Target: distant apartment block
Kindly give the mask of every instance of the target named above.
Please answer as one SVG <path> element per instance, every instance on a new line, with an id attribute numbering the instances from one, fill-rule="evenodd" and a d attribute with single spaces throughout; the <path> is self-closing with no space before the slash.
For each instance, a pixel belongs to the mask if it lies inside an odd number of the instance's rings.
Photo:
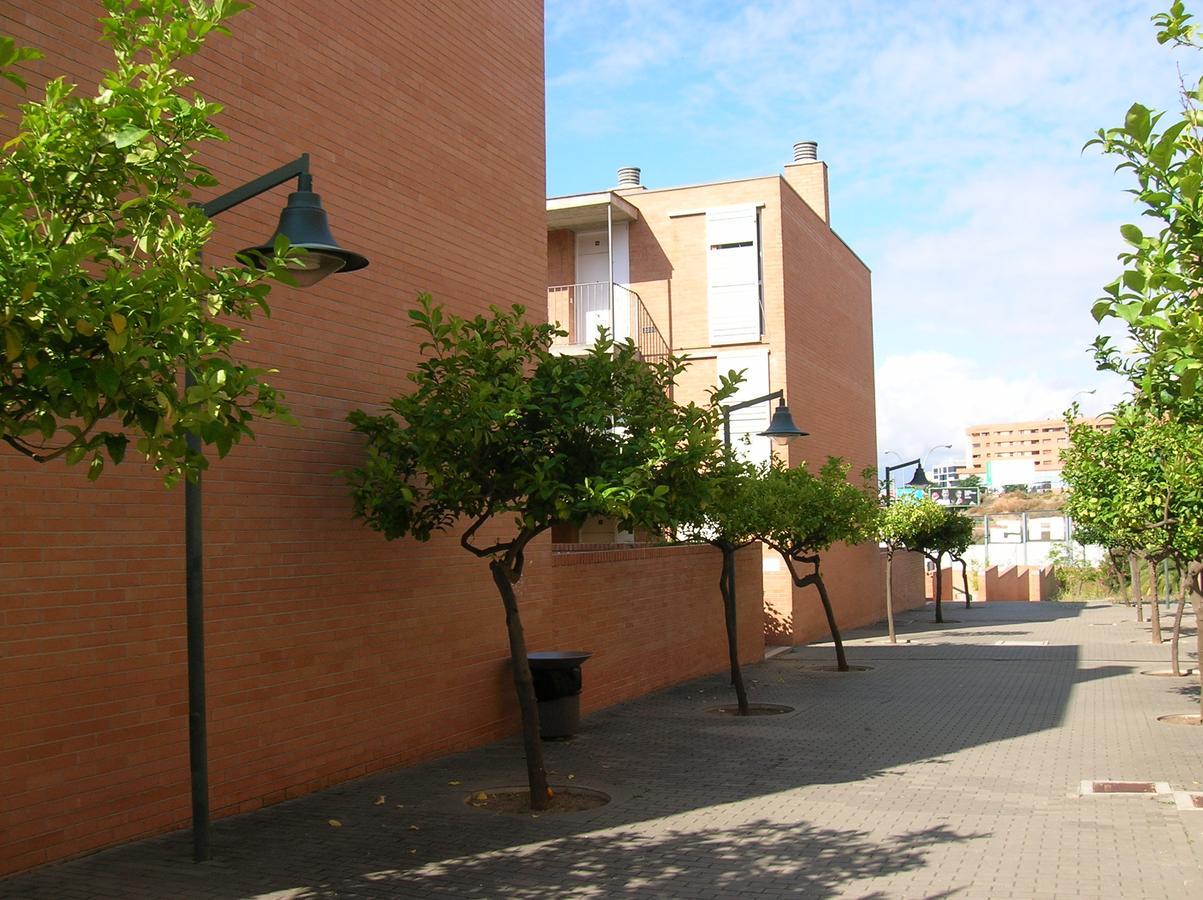
<path id="1" fill-rule="evenodd" d="M 941 488 L 947 488 L 962 477 L 958 472 L 965 467 L 965 462 L 957 461 L 938 465 L 932 467 L 929 478 L 934 485 Z"/>
<path id="2" fill-rule="evenodd" d="M 998 470 L 1017 473 L 1030 472 L 1034 478 L 1056 476 L 1062 468 L 1060 453 L 1069 446 L 1069 437 L 1064 419 L 1048 419 L 1043 420 L 971 425 L 966 429 L 969 457 L 968 464 L 959 469 L 959 478 L 972 475 L 987 476 L 993 463 Z M 1081 419 L 1097 428 L 1108 428 L 1108 424 L 1099 418 Z"/>

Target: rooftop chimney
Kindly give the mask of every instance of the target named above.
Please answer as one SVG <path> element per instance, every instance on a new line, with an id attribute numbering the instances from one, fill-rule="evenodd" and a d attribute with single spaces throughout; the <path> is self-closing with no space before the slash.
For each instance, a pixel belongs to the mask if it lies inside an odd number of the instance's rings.
<path id="1" fill-rule="evenodd" d="M 827 164 L 818 159 L 816 141 L 801 141 L 793 144 L 793 161 L 785 165 L 784 179 L 812 210 L 825 222 L 830 222 L 830 215 L 827 176 Z"/>
<path id="2" fill-rule="evenodd" d="M 801 141 L 793 144 L 793 163 L 799 163 L 817 161 L 817 141 Z"/>
<path id="3" fill-rule="evenodd" d="M 641 187 L 641 169 L 638 167 L 623 167 L 618 170 L 618 174 L 617 187 L 620 189 L 635 188 Z"/>

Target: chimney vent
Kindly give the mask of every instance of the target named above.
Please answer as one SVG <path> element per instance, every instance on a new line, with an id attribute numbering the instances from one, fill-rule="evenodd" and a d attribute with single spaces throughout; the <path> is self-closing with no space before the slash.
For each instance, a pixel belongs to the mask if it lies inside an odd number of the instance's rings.
<path id="1" fill-rule="evenodd" d="M 799 163 L 817 161 L 817 141 L 803 141 L 793 144 L 793 163 Z"/>
<path id="2" fill-rule="evenodd" d="M 617 187 L 622 188 L 638 187 L 641 186 L 641 169 L 638 167 L 623 167 L 618 170 L 618 176 Z"/>

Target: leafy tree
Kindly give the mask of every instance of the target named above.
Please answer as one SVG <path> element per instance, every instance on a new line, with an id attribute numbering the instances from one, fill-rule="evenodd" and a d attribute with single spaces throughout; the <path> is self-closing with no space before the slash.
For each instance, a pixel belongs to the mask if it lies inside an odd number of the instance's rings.
<path id="1" fill-rule="evenodd" d="M 811 473 L 804 464 L 791 469 L 775 461 L 750 487 L 749 505 L 758 538 L 781 555 L 796 587 L 813 586 L 817 589 L 835 646 L 839 672 L 849 670 L 841 636 L 820 567 L 822 553 L 838 542 L 859 544 L 873 535 L 877 505 L 872 469 L 863 472 L 863 482 L 859 487 L 847 481 L 848 465 L 838 458 L 830 457 L 817 475 Z M 798 572 L 798 564 L 813 566 L 813 571 L 804 575 Z"/>
<path id="2" fill-rule="evenodd" d="M 1070 428 L 1071 447 L 1063 453 L 1063 477 L 1073 490 L 1067 509 L 1090 535 L 1108 536 L 1116 543 L 1155 561 L 1172 558 L 1186 573 L 1186 585 L 1197 618 L 1203 618 L 1203 423 L 1184 422 L 1128 404 L 1115 410 L 1111 431 L 1102 433 L 1080 423 Z M 1178 630 L 1176 626 L 1171 643 L 1172 662 L 1177 669 Z M 1203 637 L 1196 638 L 1203 651 Z"/>
<path id="3" fill-rule="evenodd" d="M 1109 336 L 1099 336 L 1093 346 L 1099 367 L 1120 373 L 1136 387 L 1141 404 L 1167 408 L 1194 395 L 1203 366 L 1203 293 L 1203 261 L 1198 250 L 1203 234 L 1203 147 L 1198 126 L 1203 120 L 1203 80 L 1194 86 L 1182 85 L 1180 112 L 1155 111 L 1137 102 L 1128 109 L 1123 126 L 1100 130 L 1088 144 L 1119 158 L 1118 169 L 1130 172 L 1135 178 L 1134 196 L 1148 225 L 1125 224 L 1120 231 L 1130 248 L 1119 256 L 1125 271 L 1105 288 L 1105 295 L 1093 305 L 1095 320 L 1114 319 L 1121 323 L 1134 347 L 1122 353 Z M 1200 49 L 1200 33 L 1182 2 L 1174 2 L 1168 11 L 1154 16 L 1158 43 Z"/>
<path id="4" fill-rule="evenodd" d="M 944 519 L 944 509 L 929 499 L 905 499 L 886 505 L 879 510 L 877 521 L 877 538 L 884 545 L 886 553 L 886 607 L 889 638 L 891 643 L 897 643 L 892 603 L 892 565 L 895 554 L 914 545 L 918 535 L 934 531 Z"/>
<path id="5" fill-rule="evenodd" d="M 0 367 L 0 439 L 38 463 L 60 458 L 71 464 L 89 458 L 88 477 L 98 478 L 107 459 L 119 464 L 130 440 L 170 483 L 207 466 L 203 451 L 189 448 L 186 438 L 195 434 L 224 456 L 233 444 L 251 433 L 251 419 L 285 412 L 262 370 L 239 365 L 229 356 L 243 334 L 230 320 L 265 311 L 270 280 L 281 276 L 283 262 L 272 259 L 264 272 L 240 266 L 202 267 L 200 255 L 213 229 L 207 217 L 187 203 L 195 188 L 212 188 L 217 182 L 194 158 L 200 144 L 225 137 L 210 121 L 222 108 L 189 89 L 192 79 L 174 67 L 179 59 L 197 53 L 210 33 L 226 33 L 225 19 L 247 6 L 230 0 L 104 0 L 103 34 L 116 59 L 91 97 L 59 77 L 48 82 L 43 100 L 22 104 L 18 132 L 0 151 L 0 327 L 3 336 L 3 363 Z M 0 73 L 23 88 L 23 80 L 7 67 L 39 55 L 0 36 Z M 196 386 L 183 389 L 180 376 L 187 369 L 195 376 Z"/>
<path id="6" fill-rule="evenodd" d="M 959 487 L 963 488 L 972 487 L 983 487 L 980 476 L 976 475 L 971 475 L 953 482 L 953 487 Z"/>
<path id="7" fill-rule="evenodd" d="M 736 694 L 738 715 L 749 716 L 749 705 L 738 654 L 735 553 L 757 541 L 757 519 L 751 501 L 756 484 L 762 476 L 755 466 L 738 458 L 730 448 L 725 448 L 708 467 L 702 471 L 699 488 L 685 492 L 685 497 L 696 497 L 702 502 L 690 508 L 677 496 L 671 500 L 674 516 L 683 524 L 680 533 L 685 539 L 706 541 L 722 553 L 722 563 L 719 584 L 725 619 L 731 680 Z M 739 384 L 739 376 L 732 372 L 732 378 L 723 379 L 721 389 Z"/>
<path id="8" fill-rule="evenodd" d="M 953 509 L 941 508 L 942 517 L 933 527 L 913 533 L 907 548 L 921 553 L 935 565 L 935 621 L 941 624 L 944 620 L 942 613 L 942 587 L 941 568 L 943 556 L 961 557 L 972 542 L 973 523 L 970 518 Z"/>
<path id="9" fill-rule="evenodd" d="M 461 530 L 460 546 L 487 563 L 504 607 L 515 686 L 521 712 L 532 809 L 545 809 L 549 798 L 534 694 L 516 588 L 523 575 L 526 548 L 558 520 L 578 524 L 593 516 L 613 516 L 628 526 L 667 527 L 672 520 L 671 503 L 700 505 L 690 494 L 702 485 L 696 473 L 718 454 L 718 412 L 713 404 L 676 406 L 668 396 L 684 364 L 672 357 L 656 362 L 642 362 L 634 345 L 601 339 L 583 357 L 552 354 L 556 326 L 525 322 L 521 306 L 468 319 L 446 314 L 427 294 L 408 315 L 422 335 L 422 361 L 409 377 L 415 388 L 392 399 L 383 415 L 354 410 L 348 417 L 355 431 L 367 437 L 366 460 L 348 475 L 356 514 L 390 540 L 410 536 L 424 542 L 437 532 Z M 490 542 L 479 538 L 483 528 L 510 525 L 505 535 Z"/>

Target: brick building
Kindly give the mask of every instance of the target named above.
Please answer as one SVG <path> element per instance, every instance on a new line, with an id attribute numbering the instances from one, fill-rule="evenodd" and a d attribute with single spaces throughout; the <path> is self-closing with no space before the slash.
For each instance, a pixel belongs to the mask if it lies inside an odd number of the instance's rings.
<path id="1" fill-rule="evenodd" d="M 215 816 L 250 810 L 351 778 L 493 740 L 518 728 L 502 611 L 485 564 L 460 550 L 456 534 L 424 544 L 385 541 L 352 519 L 348 490 L 337 471 L 357 463 L 362 447 L 343 419 L 353 407 L 371 408 L 404 386 L 419 350 L 404 313 L 419 290 L 429 290 L 459 315 L 520 302 L 540 316 L 546 281 L 542 3 L 375 4 L 369 17 L 340 2 L 261 0 L 186 64 L 207 97 L 226 106 L 218 121 L 231 140 L 210 147 L 206 161 L 226 190 L 306 152 L 338 240 L 370 257 L 371 267 L 303 291 L 273 291 L 273 315 L 250 324 L 241 358 L 270 368 L 300 426 L 267 423 L 204 476 L 208 666 L 210 790 Z M 156 474 L 132 458 L 91 484 L 81 468 L 35 464 L 10 451 L 0 456 L 0 874 L 188 824 L 189 806 L 186 706 L 182 488 L 165 490 Z M 531 547 L 521 595 L 530 649 L 584 648 L 595 652 L 585 672 L 584 711 L 725 667 L 726 653 L 714 555 L 691 548 L 555 556 L 549 536 Z M 90 93 L 111 57 L 99 38 L 100 5 L 72 0 L 15 0 L 0 7 L 0 31 L 46 54 L 24 68 L 35 98 L 47 77 L 63 74 Z M 287 188 L 222 215 L 208 253 L 216 260 L 271 233 Z M 762 654 L 759 566 L 741 568 L 742 655 L 752 661 Z M 1 139 L 14 132 L 19 91 L 0 81 Z"/>
<path id="2" fill-rule="evenodd" d="M 1069 436 L 1064 418 L 1027 421 L 971 425 L 966 428 L 966 436 L 969 449 L 969 463 L 959 468 L 959 477 L 987 475 L 989 464 L 999 462 L 1009 465 L 1027 463 L 1036 477 L 1056 475 L 1062 468 L 1060 453 L 1069 446 Z M 1110 427 L 1106 422 L 1098 418 L 1081 419 L 1096 428 Z"/>
<path id="3" fill-rule="evenodd" d="M 796 144 L 794 159 L 780 175 L 664 189 L 644 188 L 638 169 L 622 169 L 615 189 L 547 200 L 549 316 L 569 330 L 568 345 L 591 343 L 598 325 L 610 326 L 619 338 L 633 336 L 648 354 L 670 350 L 694 360 L 680 383 L 679 400 L 702 399 L 722 371 L 745 369 L 745 381 L 733 402 L 783 389 L 794 419 L 810 436 L 793 441 L 785 451 L 791 465 L 807 460 L 817 468 L 830 454 L 844 457 L 855 473 L 874 464 L 876 447 L 870 271 L 830 227 L 826 163 L 818 160 L 813 142 Z M 824 571 L 841 623 L 854 626 L 882 616 L 884 586 L 876 546 L 835 547 L 825 556 Z M 792 643 L 816 639 L 828 631 L 814 588 L 795 590 L 777 553 L 766 550 L 763 561 L 769 636 Z M 732 435 L 750 457 L 765 461 L 771 451 L 769 439 L 756 436 L 767 426 L 772 409 L 767 403 L 732 414 Z M 596 530 L 581 539 L 602 539 Z"/>

